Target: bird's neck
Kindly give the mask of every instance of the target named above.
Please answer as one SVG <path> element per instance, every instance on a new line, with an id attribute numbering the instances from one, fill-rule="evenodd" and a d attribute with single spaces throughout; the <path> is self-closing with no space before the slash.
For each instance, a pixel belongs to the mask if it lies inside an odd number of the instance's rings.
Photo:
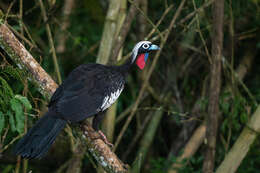
<path id="1" fill-rule="evenodd" d="M 132 58 L 130 58 L 126 60 L 125 63 L 119 66 L 120 71 L 125 75 L 127 75 L 131 67 L 134 62 L 133 62 Z"/>
<path id="2" fill-rule="evenodd" d="M 127 59 L 129 60 L 125 60 L 127 61 L 123 64 L 119 66 L 120 71 L 124 74 L 125 74 L 126 76 L 129 71 L 132 64 L 131 59 Z"/>

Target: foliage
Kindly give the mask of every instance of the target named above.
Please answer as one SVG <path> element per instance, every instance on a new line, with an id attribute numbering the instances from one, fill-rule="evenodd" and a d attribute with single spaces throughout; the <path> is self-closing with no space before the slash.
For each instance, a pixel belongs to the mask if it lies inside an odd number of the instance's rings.
<path id="1" fill-rule="evenodd" d="M 0 79 L 1 84 L 0 87 L 0 116 L 0 134 L 3 133 L 3 130 L 8 128 L 9 124 L 12 132 L 17 132 L 21 135 L 24 131 L 24 120 L 25 122 L 24 107 L 28 111 L 32 110 L 32 106 L 31 104 L 27 98 L 19 94 L 14 94 L 15 92 L 11 86 L 8 82 L 9 80 L 11 84 L 16 82 L 12 79 L 18 80 L 22 83 L 22 78 L 23 72 L 17 68 L 14 68 L 10 66 L 6 66 L 8 67 L 3 68 L 1 72 L 0 73 L 1 74 Z M 14 89 L 16 89 L 14 85 Z"/>

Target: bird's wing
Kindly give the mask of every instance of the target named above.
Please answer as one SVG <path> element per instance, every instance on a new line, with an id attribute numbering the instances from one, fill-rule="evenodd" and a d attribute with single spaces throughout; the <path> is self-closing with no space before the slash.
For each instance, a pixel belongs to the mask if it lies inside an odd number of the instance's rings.
<path id="1" fill-rule="evenodd" d="M 89 64 L 87 65 L 83 65 L 75 69 L 68 77 L 61 86 L 59 90 L 53 95 L 54 99 L 51 99 L 55 106 L 56 110 L 59 114 L 58 116 L 62 116 L 61 118 L 74 122 L 80 121 L 84 119 L 101 111 L 101 106 L 105 97 L 112 91 L 109 91 L 115 87 L 115 82 L 119 76 L 111 74 L 109 70 L 105 66 L 97 64 Z"/>

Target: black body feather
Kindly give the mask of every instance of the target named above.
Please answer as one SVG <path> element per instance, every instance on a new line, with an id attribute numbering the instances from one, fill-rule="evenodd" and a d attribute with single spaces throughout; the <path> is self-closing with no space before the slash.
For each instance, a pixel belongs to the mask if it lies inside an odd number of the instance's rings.
<path id="1" fill-rule="evenodd" d="M 14 153 L 25 158 L 40 158 L 45 155 L 59 133 L 65 126 L 67 122 L 78 122 L 103 111 L 101 108 L 104 98 L 119 89 L 124 87 L 126 71 L 122 70 L 122 72 L 120 67 L 112 66 L 107 66 L 99 64 L 86 64 L 80 66 L 71 72 L 67 79 L 59 86 L 53 95 L 48 106 L 49 110 L 28 132 L 18 143 L 15 148 Z M 99 122 L 95 122 L 97 125 Z"/>
<path id="2" fill-rule="evenodd" d="M 51 100 L 49 107 L 52 107 L 56 111 L 59 118 L 67 120 L 71 122 L 78 122 L 83 120 L 100 112 L 101 110 L 101 106 L 105 97 L 116 91 L 124 86 L 125 82 L 125 78 L 123 74 L 118 71 L 118 67 L 112 66 L 107 66 L 99 64 L 84 64 L 72 71 L 68 77 L 64 82 L 55 92 Z"/>
<path id="3" fill-rule="evenodd" d="M 120 66 L 109 66 L 98 64 L 89 64 L 81 65 L 71 72 L 67 78 L 57 89 L 53 95 L 48 106 L 49 110 L 28 132 L 18 143 L 15 148 L 14 153 L 26 158 L 40 158 L 45 155 L 59 133 L 65 126 L 67 122 L 78 122 L 95 115 L 92 126 L 97 131 L 99 123 L 103 117 L 104 111 L 118 98 L 124 87 L 126 76 L 130 67 L 134 62 L 138 54 L 148 52 L 152 50 L 158 50 L 159 46 L 153 45 L 147 41 L 143 41 L 138 43 L 137 43 L 132 52 L 132 58 L 126 61 L 126 63 Z"/>
<path id="4" fill-rule="evenodd" d="M 64 120 L 55 118 L 53 115 L 55 114 L 53 111 L 49 110 L 44 116 L 37 121 L 37 122 L 17 144 L 14 151 L 15 154 L 20 155 L 25 158 L 40 158 L 44 156 L 47 152 L 51 145 L 54 141 L 57 136 L 60 132 L 65 126 L 67 122 Z"/>

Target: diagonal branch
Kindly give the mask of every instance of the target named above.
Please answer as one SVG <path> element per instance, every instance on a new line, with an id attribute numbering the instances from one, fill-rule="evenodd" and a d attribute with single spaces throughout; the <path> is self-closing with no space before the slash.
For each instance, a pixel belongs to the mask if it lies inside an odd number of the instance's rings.
<path id="1" fill-rule="evenodd" d="M 58 79 L 58 83 L 61 84 L 62 81 L 60 72 L 57 58 L 55 49 L 54 44 L 54 43 L 50 27 L 49 23 L 46 21 L 48 20 L 45 8 L 43 3 L 42 0 L 39 0 L 40 7 L 41 11 L 44 21 L 46 24 L 46 29 L 49 42 L 50 46 L 51 46 L 51 50 L 53 59 L 53 61 L 55 68 L 56 74 Z"/>
<path id="2" fill-rule="evenodd" d="M 225 158 L 217 169 L 215 173 L 235 173 L 243 160 L 246 156 L 251 146 L 256 139 L 260 132 L 260 106 L 258 106 L 255 112 L 254 112 L 246 126 L 243 129 L 240 135 L 230 150 L 226 155 Z"/>
<path id="3" fill-rule="evenodd" d="M 37 86 L 38 89 L 45 97 L 50 98 L 52 94 L 56 89 L 58 86 L 48 74 L 41 67 L 38 63 L 32 56 L 18 40 L 10 30 L 7 26 L 7 25 L 2 23 L 0 18 L 0 45 L 2 48 L 10 57 L 17 65 L 19 68 L 24 69 L 27 73 L 28 71 L 28 76 L 29 80 L 33 80 Z"/>
<path id="4" fill-rule="evenodd" d="M 39 90 L 42 94 L 48 98 L 52 97 L 51 96 L 58 86 L 52 79 L 44 70 L 40 65 L 25 48 L 18 40 L 6 25 L 0 20 L 0 46 L 10 57 L 17 65 L 19 67 L 25 70 L 28 74 L 28 78 L 34 82 L 38 86 Z M 117 157 L 103 141 L 99 139 L 94 139 L 91 137 L 96 135 L 96 132 L 92 128 L 86 121 L 82 126 L 83 133 L 85 138 L 86 138 L 86 142 L 88 149 L 92 154 L 97 161 L 107 172 L 116 173 L 122 173 L 127 172 L 123 164 Z"/>

